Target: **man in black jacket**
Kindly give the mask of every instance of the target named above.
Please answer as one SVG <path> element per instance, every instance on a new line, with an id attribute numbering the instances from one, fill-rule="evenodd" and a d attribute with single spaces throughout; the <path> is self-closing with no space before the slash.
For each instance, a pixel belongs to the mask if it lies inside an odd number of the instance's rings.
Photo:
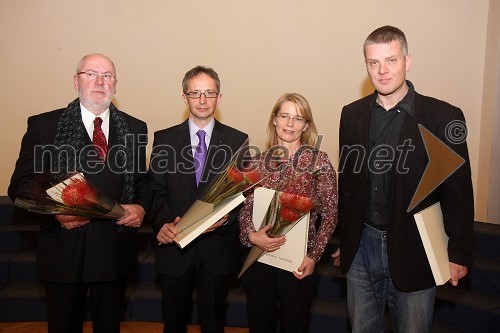
<path id="1" fill-rule="evenodd" d="M 473 223 L 474 215 L 472 185 L 466 139 L 456 142 L 447 130 L 447 126 L 459 123 L 465 127 L 465 120 L 461 110 L 445 102 L 418 94 L 410 81 L 405 80 L 411 61 L 404 32 L 394 27 L 384 26 L 372 32 L 364 43 L 365 61 L 369 78 L 376 91 L 371 95 L 345 106 L 342 111 L 340 127 L 339 206 L 340 250 L 333 254 L 335 261 L 347 275 L 348 297 L 348 306 L 353 332 L 384 332 L 384 311 L 388 304 L 396 332 L 428 332 L 431 328 L 435 291 L 434 279 L 412 214 L 439 200 L 443 212 L 445 229 L 450 238 L 448 248 L 452 284 L 456 286 L 459 279 L 467 275 L 467 267 L 472 264 Z M 425 146 L 418 128 L 420 123 L 463 158 L 465 163 L 433 191 L 425 200 L 412 210 L 407 212 L 428 162 Z"/>
<path id="2" fill-rule="evenodd" d="M 228 161 L 229 157 L 246 141 L 247 135 L 215 120 L 214 112 L 221 98 L 219 77 L 213 69 L 201 66 L 197 66 L 186 73 L 182 83 L 184 102 L 189 110 L 189 118 L 182 123 L 155 133 L 150 168 L 150 180 L 154 195 L 152 210 L 153 227 L 160 245 L 156 254 L 156 269 L 159 274 L 162 290 L 162 302 L 165 325 L 164 332 L 187 332 L 187 324 L 190 318 L 190 311 L 194 288 L 196 293 L 198 316 L 203 332 L 223 333 L 228 284 L 241 267 L 241 247 L 239 241 L 239 225 L 235 222 L 236 214 L 232 214 L 216 223 L 182 250 L 173 241 L 178 232 L 176 224 L 214 177 Z M 201 147 L 202 143 L 208 154 L 205 160 L 199 164 L 195 147 Z M 197 176 L 196 170 L 201 171 Z"/>
<path id="3" fill-rule="evenodd" d="M 81 172 L 98 188 L 125 208 L 125 216 L 118 220 L 100 219 L 66 215 L 40 216 L 40 229 L 37 256 L 37 271 L 39 279 L 45 282 L 49 333 L 82 332 L 87 291 L 90 291 L 90 305 L 94 332 L 119 333 L 123 297 L 125 293 L 127 275 L 136 260 L 134 247 L 137 228 L 141 226 L 146 211 L 150 206 L 151 192 L 147 179 L 145 153 L 147 142 L 147 127 L 145 123 L 119 110 L 111 103 L 117 83 L 115 66 L 109 58 L 100 54 L 91 54 L 81 58 L 73 79 L 79 97 L 65 108 L 29 117 L 27 131 L 23 138 L 20 152 L 8 191 L 10 197 L 13 201 L 25 191 L 33 191 L 37 184 L 40 172 L 60 180 L 75 172 Z"/>

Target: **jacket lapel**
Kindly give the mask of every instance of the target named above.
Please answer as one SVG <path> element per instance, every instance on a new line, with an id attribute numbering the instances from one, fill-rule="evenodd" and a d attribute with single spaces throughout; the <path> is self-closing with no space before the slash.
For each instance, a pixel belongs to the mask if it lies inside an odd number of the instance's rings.
<path id="1" fill-rule="evenodd" d="M 202 193 L 205 188 L 212 180 L 221 170 L 227 160 L 226 155 L 220 152 L 218 154 L 217 151 L 225 141 L 225 135 L 224 130 L 220 124 L 216 119 L 215 121 L 214 127 L 208 150 L 208 154 L 205 163 L 202 176 L 202 180 L 207 180 L 200 182 L 198 189 L 199 193 Z"/>
<path id="2" fill-rule="evenodd" d="M 183 165 L 187 171 L 187 177 L 189 177 L 192 187 L 195 188 L 197 187 L 196 182 L 196 176 L 194 170 L 194 158 L 191 143 L 188 120 L 186 120 L 180 124 L 177 130 L 178 131 L 177 140 L 177 146 L 174 148 L 178 155 L 178 161 L 179 165 Z"/>
<path id="3" fill-rule="evenodd" d="M 117 135 L 116 124 L 113 123 L 111 115 L 111 112 L 114 112 L 110 110 L 109 121 L 109 131 L 107 144 L 108 146 L 108 153 L 110 149 L 110 148 L 117 144 Z"/>
<path id="4" fill-rule="evenodd" d="M 370 113 L 370 109 L 369 104 L 365 104 L 367 105 L 363 109 L 359 111 L 359 117 L 357 120 L 357 125 L 359 142 L 363 147 L 366 154 L 365 158 L 362 160 L 364 161 L 363 166 L 365 176 L 368 178 L 368 170 L 367 165 L 370 152 L 369 143 L 369 135 Z"/>
<path id="5" fill-rule="evenodd" d="M 422 140 L 418 125 L 418 124 L 422 122 L 420 109 L 418 105 L 419 101 L 416 93 L 415 98 L 414 116 L 407 114 L 406 113 L 399 137 L 398 144 L 398 148 L 395 153 L 394 166 L 392 169 L 392 176 L 394 177 L 404 169 L 411 167 L 412 161 L 415 159 L 410 156 L 419 156 L 419 151 L 413 151 L 419 147 Z M 402 156 L 403 153 L 406 156 Z"/>

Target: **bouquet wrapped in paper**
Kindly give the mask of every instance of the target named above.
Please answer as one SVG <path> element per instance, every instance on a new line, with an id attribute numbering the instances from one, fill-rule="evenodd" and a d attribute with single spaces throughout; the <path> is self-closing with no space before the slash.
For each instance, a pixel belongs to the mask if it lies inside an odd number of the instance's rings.
<path id="1" fill-rule="evenodd" d="M 14 200 L 14 205 L 31 212 L 43 214 L 58 214 L 102 218 L 118 219 L 125 215 L 124 208 L 95 187 L 82 173 L 78 173 L 54 185 L 50 182 L 40 179 L 35 179 L 34 183 L 38 185 L 33 188 L 22 192 Z M 50 187 L 46 189 L 46 182 Z M 43 179 L 46 175 L 40 175 Z"/>
<path id="2" fill-rule="evenodd" d="M 179 247 L 183 248 L 200 235 L 211 226 L 235 208 L 245 200 L 243 193 L 259 183 L 265 178 L 265 174 L 255 166 L 251 164 L 244 165 L 243 160 L 245 159 L 247 150 L 247 140 L 232 157 L 222 172 L 217 175 L 206 188 L 200 199 L 196 200 L 184 215 L 176 226 L 180 233 L 173 239 Z"/>
<path id="3" fill-rule="evenodd" d="M 288 192 L 275 191 L 273 196 L 270 202 L 263 220 L 261 224 L 260 229 L 268 225 L 273 225 L 266 234 L 271 238 L 278 237 L 286 234 L 307 214 L 309 214 L 314 205 L 312 199 L 308 197 L 302 196 Z M 253 246 L 250 251 L 242 268 L 239 274 L 239 277 L 254 263 L 262 257 L 267 252 L 257 246 Z M 306 234 L 304 239 L 307 240 L 307 227 L 304 230 Z"/>

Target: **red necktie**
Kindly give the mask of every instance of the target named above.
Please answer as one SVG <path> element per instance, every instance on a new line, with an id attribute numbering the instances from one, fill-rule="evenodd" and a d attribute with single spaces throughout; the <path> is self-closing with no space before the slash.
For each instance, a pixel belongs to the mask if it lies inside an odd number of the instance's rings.
<path id="1" fill-rule="evenodd" d="M 96 117 L 94 120 L 93 142 L 93 143 L 96 149 L 98 155 L 103 161 L 106 159 L 107 149 L 107 145 L 106 138 L 101 128 L 102 120 L 100 117 Z"/>

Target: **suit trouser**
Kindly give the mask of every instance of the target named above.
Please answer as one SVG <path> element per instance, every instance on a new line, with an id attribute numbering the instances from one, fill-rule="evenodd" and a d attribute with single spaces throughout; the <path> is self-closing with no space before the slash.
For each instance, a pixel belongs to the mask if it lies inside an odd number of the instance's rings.
<path id="1" fill-rule="evenodd" d="M 249 327 L 251 333 L 272 333 L 276 332 L 277 318 L 279 318 L 280 332 L 285 333 L 303 333 L 308 332 L 310 319 L 310 310 L 318 280 L 318 276 L 316 270 L 312 275 L 307 277 L 302 280 L 298 279 L 290 272 L 257 262 L 256 261 L 248 270 L 245 274 L 245 288 L 247 291 L 247 300 Z"/>
<path id="2" fill-rule="evenodd" d="M 123 302 L 126 286 L 126 279 L 116 281 L 85 283 L 69 283 L 45 282 L 45 287 L 48 322 L 48 333 L 78 333 L 83 331 L 83 323 L 85 315 L 85 302 L 88 291 L 89 293 L 89 303 L 94 333 L 119 333 L 120 329 L 120 321 L 123 310 Z"/>
<path id="3" fill-rule="evenodd" d="M 190 321 L 193 296 L 193 291 L 196 290 L 196 299 L 198 318 L 202 333 L 223 333 L 225 324 L 226 300 L 229 284 L 234 276 L 233 274 L 217 276 L 211 274 L 207 269 L 201 260 L 198 252 L 196 252 L 189 268 L 185 274 L 178 276 L 172 276 L 163 274 L 159 274 L 160 281 L 162 289 L 162 302 L 164 326 L 164 333 L 183 333 L 187 332 L 187 325 Z"/>

